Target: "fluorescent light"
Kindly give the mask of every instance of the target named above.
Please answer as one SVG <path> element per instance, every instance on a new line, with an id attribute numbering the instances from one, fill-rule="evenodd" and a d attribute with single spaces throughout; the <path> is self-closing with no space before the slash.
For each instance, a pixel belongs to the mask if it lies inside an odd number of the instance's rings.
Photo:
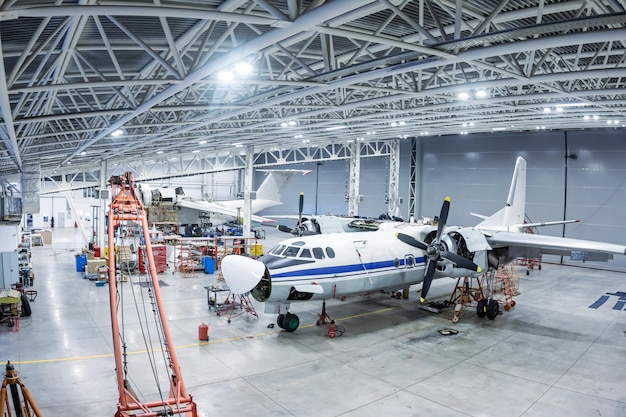
<path id="1" fill-rule="evenodd" d="M 252 71 L 252 67 L 249 63 L 244 61 L 245 62 L 240 62 L 236 64 L 235 69 L 236 72 L 241 75 L 249 75 Z"/>
<path id="2" fill-rule="evenodd" d="M 338 125 L 340 126 L 335 126 L 326 128 L 325 130 L 328 131 L 343 129 L 347 127 L 346 125 Z"/>
<path id="3" fill-rule="evenodd" d="M 219 72 L 217 76 L 219 81 L 224 82 L 230 82 L 234 80 L 234 74 L 231 72 L 227 70 L 223 70 Z"/>
<path id="4" fill-rule="evenodd" d="M 469 93 L 465 92 L 460 92 L 457 96 L 458 98 L 462 100 L 466 100 L 469 99 Z"/>
<path id="5" fill-rule="evenodd" d="M 117 129 L 111 133 L 111 136 L 114 137 L 118 137 L 124 134 L 124 131 L 120 129 Z"/>
<path id="6" fill-rule="evenodd" d="M 486 91 L 481 89 L 482 90 L 477 90 L 476 93 L 475 92 L 477 98 L 485 98 L 487 96 L 487 92 Z"/>
<path id="7" fill-rule="evenodd" d="M 506 130 L 506 127 L 495 127 L 491 129 L 494 131 L 501 131 Z"/>
<path id="8" fill-rule="evenodd" d="M 164 151 L 161 150 L 157 151 L 157 154 L 163 154 L 163 152 Z"/>
<path id="9" fill-rule="evenodd" d="M 197 143 L 201 144 L 205 144 L 208 142 L 205 140 L 201 140 Z"/>

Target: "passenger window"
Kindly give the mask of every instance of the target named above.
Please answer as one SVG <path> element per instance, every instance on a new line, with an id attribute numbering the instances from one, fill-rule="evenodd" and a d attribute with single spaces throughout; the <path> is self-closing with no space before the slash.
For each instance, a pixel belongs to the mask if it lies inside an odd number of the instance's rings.
<path id="1" fill-rule="evenodd" d="M 285 249 L 285 245 L 278 245 L 275 247 L 270 252 L 271 254 L 280 255 L 283 251 Z"/>
<path id="2" fill-rule="evenodd" d="M 324 253 L 322 249 L 322 248 L 317 247 L 319 248 L 313 248 L 313 253 L 315 258 L 318 259 L 324 259 Z"/>
<path id="3" fill-rule="evenodd" d="M 334 250 L 330 247 L 326 247 L 326 255 L 330 258 L 334 258 L 335 256 Z"/>
<path id="4" fill-rule="evenodd" d="M 410 268 L 414 266 L 415 264 L 415 258 L 411 255 L 409 255 L 405 257 L 405 264 L 407 268 Z"/>
<path id="5" fill-rule="evenodd" d="M 310 258 L 312 257 L 309 249 L 303 249 L 299 256 L 299 257 L 304 258 Z"/>
<path id="6" fill-rule="evenodd" d="M 300 249 L 300 248 L 292 246 L 290 246 L 285 250 L 284 255 L 284 256 L 291 257 L 296 257 Z"/>

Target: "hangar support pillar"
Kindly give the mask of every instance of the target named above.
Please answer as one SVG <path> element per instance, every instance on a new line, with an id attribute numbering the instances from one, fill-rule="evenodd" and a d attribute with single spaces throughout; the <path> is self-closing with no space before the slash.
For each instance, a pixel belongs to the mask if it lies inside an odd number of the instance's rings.
<path id="1" fill-rule="evenodd" d="M 253 171 L 254 149 L 253 145 L 248 145 L 246 149 L 244 180 L 243 221 L 243 237 L 251 237 L 251 204 L 252 182 Z"/>
<path id="2" fill-rule="evenodd" d="M 388 209 L 387 211 L 390 216 L 400 216 L 399 182 L 400 170 L 400 142 L 398 138 L 394 140 L 390 141 L 389 169 L 388 188 L 387 197 Z"/>
<path id="3" fill-rule="evenodd" d="M 351 144 L 349 179 L 348 202 L 348 216 L 358 216 L 359 193 L 360 165 L 360 143 L 356 141 Z"/>

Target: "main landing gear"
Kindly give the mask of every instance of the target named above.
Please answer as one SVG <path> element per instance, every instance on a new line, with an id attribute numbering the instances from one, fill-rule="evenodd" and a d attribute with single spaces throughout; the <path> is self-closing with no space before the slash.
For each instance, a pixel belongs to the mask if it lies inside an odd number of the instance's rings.
<path id="1" fill-rule="evenodd" d="M 477 314 L 479 318 L 484 318 L 485 316 L 490 320 L 495 319 L 499 313 L 499 304 L 496 300 L 492 298 L 488 299 L 487 298 L 483 298 L 478 301 L 477 306 Z"/>

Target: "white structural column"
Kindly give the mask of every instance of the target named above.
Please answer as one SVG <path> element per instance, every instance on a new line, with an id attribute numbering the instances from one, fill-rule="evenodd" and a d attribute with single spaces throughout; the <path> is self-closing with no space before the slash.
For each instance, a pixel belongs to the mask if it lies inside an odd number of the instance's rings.
<path id="1" fill-rule="evenodd" d="M 349 183 L 348 216 L 358 216 L 359 193 L 360 191 L 359 187 L 360 183 L 360 151 L 361 147 L 359 142 L 357 141 L 351 144 L 350 160 Z"/>
<path id="2" fill-rule="evenodd" d="M 390 145 L 391 151 L 389 156 L 388 201 L 388 214 L 392 216 L 400 216 L 399 201 L 399 196 L 400 154 L 400 139 L 395 139 L 390 141 Z"/>
<path id="3" fill-rule="evenodd" d="M 412 139 L 410 163 L 409 200 L 409 214 L 410 218 L 417 219 L 421 219 L 421 188 L 422 174 L 421 170 L 422 164 L 421 165 L 422 155 L 422 143 L 420 138 L 417 137 Z"/>
<path id="4" fill-rule="evenodd" d="M 89 239 L 81 220 L 78 216 L 78 213 L 71 194 L 71 191 L 65 191 L 65 195 L 66 199 L 72 210 L 74 219 L 77 225 L 83 236 L 85 245 L 88 246 L 89 242 Z M 64 174 L 62 177 L 62 187 L 67 190 L 67 183 Z"/>
<path id="5" fill-rule="evenodd" d="M 251 237 L 251 205 L 252 181 L 253 171 L 254 149 L 252 145 L 248 145 L 246 149 L 246 155 L 244 177 L 244 194 L 243 227 L 243 237 Z"/>
<path id="6" fill-rule="evenodd" d="M 105 231 L 105 213 L 107 213 L 107 203 L 110 199 L 111 190 L 107 189 L 107 163 L 104 159 L 100 164 L 99 189 L 99 207 L 97 223 L 98 243 L 99 247 L 103 250 L 107 244 L 106 239 L 108 235 Z M 91 220 L 95 222 L 96 218 Z"/>

